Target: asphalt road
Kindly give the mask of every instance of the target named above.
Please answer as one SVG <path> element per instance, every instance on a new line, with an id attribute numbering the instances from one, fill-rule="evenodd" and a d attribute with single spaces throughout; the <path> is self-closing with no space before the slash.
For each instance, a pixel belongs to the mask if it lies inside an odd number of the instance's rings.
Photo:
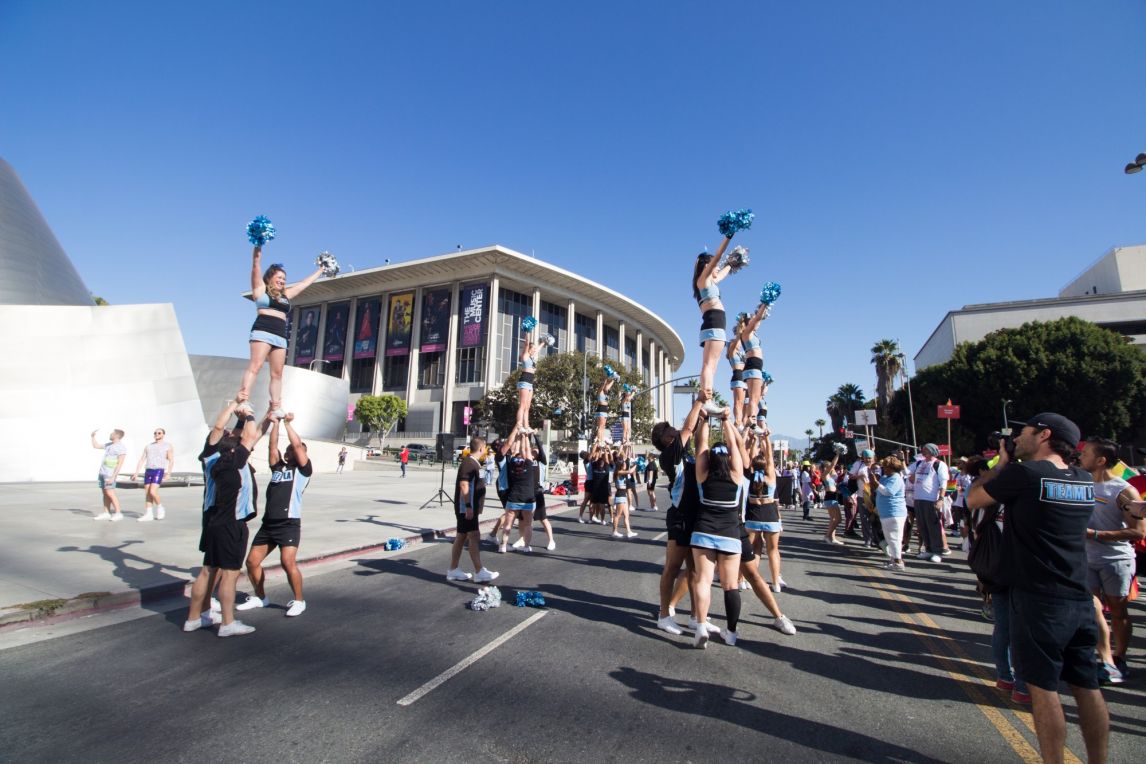
<path id="1" fill-rule="evenodd" d="M 569 515 L 557 515 L 558 550 L 500 555 L 483 548 L 486 565 L 502 573 L 497 583 L 509 601 L 517 590 L 541 590 L 548 602 L 545 610 L 507 606 L 481 613 L 465 609 L 477 586 L 445 582 L 449 548 L 442 542 L 307 571 L 307 613 L 287 620 L 282 606 L 242 614 L 257 633 L 224 640 L 207 631 L 181 633 L 184 612 L 107 614 L 21 636 L 0 634 L 0 762 L 191 762 L 241 760 L 252 762 L 761 761 L 994 762 L 1036 758 L 1030 716 L 994 689 L 989 659 L 990 626 L 978 614 L 978 601 L 961 557 L 935 565 L 920 562 L 898 577 L 876 570 L 877 556 L 853 546 L 832 549 L 816 540 L 824 522 L 785 518 L 784 577 L 791 586 L 778 600 L 800 633 L 787 637 L 771 628 L 771 615 L 747 592 L 738 646 L 728 647 L 715 638 L 705 651 L 692 650 L 688 636 L 674 637 L 655 629 L 653 616 L 663 552 L 663 513 L 635 513 L 636 541 L 613 541 L 600 526 L 580 525 Z M 1106 692 L 1112 715 L 1111 761 L 1140 761 L 1142 680 Z M 426 692 L 427 685 L 500 638 L 506 641 Z M 290 599 L 283 579 L 271 580 L 271 598 Z M 1074 725 L 1067 742 L 1075 754 L 1085 750 Z M 723 602 L 714 588 L 714 620 L 722 622 Z M 1130 664 L 1146 677 L 1140 658 Z"/>

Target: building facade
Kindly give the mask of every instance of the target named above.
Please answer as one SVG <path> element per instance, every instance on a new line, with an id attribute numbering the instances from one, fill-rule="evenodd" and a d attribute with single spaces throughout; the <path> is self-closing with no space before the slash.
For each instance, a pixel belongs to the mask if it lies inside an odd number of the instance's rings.
<path id="1" fill-rule="evenodd" d="M 405 433 L 466 432 L 466 413 L 491 389 L 496 389 L 519 364 L 523 317 L 534 315 L 540 332 L 552 334 L 558 342 L 542 353 L 583 352 L 599 356 L 604 362 L 640 373 L 650 392 L 657 417 L 672 418 L 671 380 L 685 354 L 681 339 L 663 319 L 618 292 L 571 272 L 497 245 L 364 270 L 318 281 L 305 291 L 291 314 L 290 364 L 347 380 L 351 406 L 362 394 L 396 394 L 407 402 L 408 416 L 398 429 Z"/>
<path id="2" fill-rule="evenodd" d="M 1059 297 L 964 306 L 961 310 L 949 311 L 914 358 L 916 368 L 921 369 L 950 360 L 958 343 L 980 341 L 990 332 L 1006 328 L 1016 328 L 1032 321 L 1052 321 L 1071 315 L 1115 331 L 1129 338 L 1133 344 L 1146 348 L 1146 245 L 1112 248 L 1062 289 Z"/>

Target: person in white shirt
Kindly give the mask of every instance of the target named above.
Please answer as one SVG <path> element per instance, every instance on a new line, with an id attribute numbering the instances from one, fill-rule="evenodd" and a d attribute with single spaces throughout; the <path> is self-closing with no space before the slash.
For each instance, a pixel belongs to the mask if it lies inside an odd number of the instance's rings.
<path id="1" fill-rule="evenodd" d="M 165 519 L 165 509 L 159 497 L 159 489 L 165 477 L 173 472 L 173 449 L 170 443 L 165 441 L 165 429 L 157 428 L 154 432 L 154 441 L 146 446 L 131 478 L 133 482 L 137 480 L 140 470 L 144 468 L 145 512 L 137 521 L 144 522 Z"/>
<path id="2" fill-rule="evenodd" d="M 100 490 L 104 511 L 92 519 L 99 521 L 104 520 L 115 522 L 122 521 L 123 516 L 115 490 L 117 477 L 126 457 L 126 447 L 122 441 L 125 433 L 119 429 L 113 429 L 110 434 L 108 443 L 100 443 L 96 438 L 97 430 L 91 433 L 92 448 L 105 451 L 98 473 L 97 484 Z"/>
<path id="3" fill-rule="evenodd" d="M 933 562 L 940 562 L 942 554 L 951 552 L 945 548 L 943 530 L 940 517 L 940 503 L 945 491 L 949 473 L 946 464 L 937 458 L 939 451 L 934 443 L 926 443 L 922 449 L 923 459 L 919 460 L 910 470 L 909 481 L 913 486 L 916 523 L 920 539 L 919 559 L 927 559 Z"/>
<path id="4" fill-rule="evenodd" d="M 863 449 L 858 460 L 853 463 L 848 472 L 849 482 L 854 480 L 855 489 L 854 491 L 864 547 L 876 546 L 875 534 L 872 525 L 872 513 L 874 506 L 874 498 L 871 494 L 870 487 L 870 475 L 874 465 L 875 450 L 869 449 Z"/>

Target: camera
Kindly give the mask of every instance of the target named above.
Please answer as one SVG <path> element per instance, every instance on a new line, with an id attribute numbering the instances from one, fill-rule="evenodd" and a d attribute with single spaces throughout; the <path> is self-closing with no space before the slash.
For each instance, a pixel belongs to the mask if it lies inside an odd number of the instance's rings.
<path id="1" fill-rule="evenodd" d="M 1013 439 L 1009 433 L 1005 433 L 1001 431 L 995 431 L 987 436 L 987 443 L 989 448 L 996 451 L 1001 451 L 1005 450 L 1009 457 L 1014 457 L 1015 444 Z"/>

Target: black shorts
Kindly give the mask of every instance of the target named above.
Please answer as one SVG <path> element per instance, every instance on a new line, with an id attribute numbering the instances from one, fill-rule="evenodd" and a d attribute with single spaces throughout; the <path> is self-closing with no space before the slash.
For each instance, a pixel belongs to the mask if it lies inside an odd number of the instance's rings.
<path id="1" fill-rule="evenodd" d="M 606 483 L 599 486 L 594 486 L 590 491 L 590 498 L 593 503 L 609 503 L 610 494 L 609 485 Z"/>
<path id="2" fill-rule="evenodd" d="M 273 316 L 258 314 L 252 326 L 252 331 L 262 331 L 286 339 L 287 337 L 287 325 L 284 319 Z"/>
<path id="3" fill-rule="evenodd" d="M 746 534 L 741 536 L 741 543 L 742 547 L 741 552 L 741 562 L 742 564 L 751 562 L 756 559 L 756 555 L 750 540 Z"/>
<path id="4" fill-rule="evenodd" d="M 507 506 L 508 498 L 508 492 L 498 489 L 497 494 L 498 498 L 504 510 Z"/>
<path id="5" fill-rule="evenodd" d="M 204 566 L 228 570 L 241 570 L 246 556 L 249 533 L 247 524 L 240 521 L 226 521 L 210 523 L 205 530 L 203 540 Z"/>
<path id="6" fill-rule="evenodd" d="M 209 508 L 201 514 L 201 534 L 198 548 L 200 552 L 206 552 L 206 541 L 207 529 L 215 512 L 215 507 Z"/>
<path id="7" fill-rule="evenodd" d="M 726 312 L 722 309 L 709 309 L 702 312 L 702 319 L 701 330 L 712 329 L 726 329 Z"/>
<path id="8" fill-rule="evenodd" d="M 681 511 L 672 505 L 666 514 L 666 520 L 667 538 L 675 542 L 679 547 L 690 547 L 694 522 L 690 521 Z"/>
<path id="9" fill-rule="evenodd" d="M 547 519 L 547 515 L 545 497 L 544 493 L 538 492 L 535 496 L 535 500 L 534 519 L 538 521 Z"/>
<path id="10" fill-rule="evenodd" d="M 745 366 L 745 370 L 754 370 L 763 371 L 763 358 L 754 356 L 746 357 Z"/>
<path id="11" fill-rule="evenodd" d="M 1095 651 L 1098 634 L 1091 599 L 1073 600 L 1039 595 L 1011 588 L 1009 597 L 1011 644 L 1015 673 L 1029 684 L 1050 691 L 1057 691 L 1060 680 L 1079 688 L 1094 689 L 1098 687 Z"/>
<path id="12" fill-rule="evenodd" d="M 297 519 L 264 521 L 252 541 L 252 546 L 258 546 L 263 545 L 267 546 L 272 550 L 276 547 L 299 547 L 301 535 L 301 520 Z"/>
<path id="13" fill-rule="evenodd" d="M 460 535 L 478 531 L 481 518 L 481 514 L 480 510 L 475 510 L 471 519 L 466 518 L 464 511 L 456 512 L 456 532 Z"/>

